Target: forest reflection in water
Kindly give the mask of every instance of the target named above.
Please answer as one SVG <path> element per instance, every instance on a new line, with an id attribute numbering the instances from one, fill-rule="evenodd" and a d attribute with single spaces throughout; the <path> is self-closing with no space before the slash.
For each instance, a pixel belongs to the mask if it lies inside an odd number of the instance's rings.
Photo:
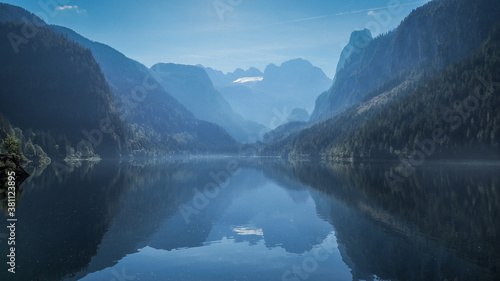
<path id="1" fill-rule="evenodd" d="M 341 164 L 319 165 L 312 163 L 302 163 L 298 165 L 283 165 L 278 168 L 284 175 L 291 175 L 302 183 L 344 202 L 350 210 L 358 213 L 363 219 L 346 219 L 332 213 L 331 218 L 337 218 L 338 222 L 332 222 L 337 232 L 337 239 L 351 245 L 346 250 L 358 269 L 363 280 L 367 275 L 374 274 L 386 280 L 492 280 L 500 279 L 500 226 L 497 221 L 500 215 L 499 167 L 497 163 L 449 162 L 430 162 L 416 170 L 415 174 L 399 185 L 388 185 L 383 174 L 395 165 L 390 163 L 382 164 Z M 354 222 L 361 222 L 356 227 Z"/>
<path id="2" fill-rule="evenodd" d="M 195 280 L 200 276 L 205 280 L 254 280 L 258 278 L 269 280 L 370 280 L 378 278 L 386 280 L 494 280 L 499 278 L 500 263 L 499 226 L 497 222 L 500 214 L 499 168 L 496 164 L 448 163 L 428 162 L 400 185 L 388 186 L 383 175 L 392 164 L 342 164 L 294 163 L 266 160 L 249 161 L 236 158 L 216 160 L 184 159 L 127 163 L 104 161 L 92 164 L 85 163 L 60 177 L 50 167 L 28 179 L 22 186 L 24 192 L 18 207 L 18 272 L 13 278 L 4 271 L 0 273 L 1 279 L 16 280 L 111 280 L 125 268 L 130 278 L 154 280 Z M 300 264 L 316 250 L 328 244 L 337 248 L 325 262 L 318 262 L 315 271 L 286 275 L 294 264 Z M 229 258 L 237 251 L 256 261 L 238 264 L 228 262 L 217 264 L 218 272 L 208 270 L 209 262 L 194 258 L 203 254 Z M 161 252 L 170 263 L 181 262 L 190 272 L 177 272 L 166 263 L 157 263 L 159 256 L 140 266 L 127 261 L 139 256 L 154 253 L 153 249 L 165 251 Z M 203 208 L 195 208 L 204 204 L 197 196 L 209 182 L 221 187 Z M 182 205 L 194 208 L 193 213 L 182 213 Z M 7 252 L 7 244 L 2 241 L 0 251 Z M 266 268 L 259 260 L 275 263 Z"/>

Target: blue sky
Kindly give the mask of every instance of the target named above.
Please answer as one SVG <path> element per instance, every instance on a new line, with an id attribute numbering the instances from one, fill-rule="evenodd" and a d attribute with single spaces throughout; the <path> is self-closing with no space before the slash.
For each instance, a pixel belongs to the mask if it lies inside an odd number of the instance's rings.
<path id="1" fill-rule="evenodd" d="M 228 72 L 240 67 L 246 69 L 253 66 L 263 70 L 268 63 L 280 64 L 287 60 L 300 57 L 308 60 L 322 69 L 332 78 L 341 51 L 349 39 L 350 32 L 367 27 L 376 35 L 393 29 L 414 9 L 428 2 L 428 0 L 332 0 L 328 1 L 310 0 L 147 0 L 140 1 L 122 0 L 88 1 L 58 0 L 0 0 L 7 3 L 20 6 L 40 16 L 49 23 L 68 27 L 92 40 L 105 43 L 149 67 L 157 62 L 169 62 L 194 65 L 201 64 Z"/>

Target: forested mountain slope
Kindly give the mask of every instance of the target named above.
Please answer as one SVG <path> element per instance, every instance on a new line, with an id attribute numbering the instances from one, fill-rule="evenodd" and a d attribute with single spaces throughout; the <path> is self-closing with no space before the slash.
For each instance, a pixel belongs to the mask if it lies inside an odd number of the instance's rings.
<path id="1" fill-rule="evenodd" d="M 404 92 L 403 97 L 383 105 L 373 106 L 367 109 L 364 104 L 352 107 L 343 114 L 305 129 L 295 138 L 284 143 L 270 145 L 265 149 L 269 153 L 279 150 L 292 155 L 311 155 L 322 156 L 329 159 L 352 158 L 396 157 L 400 155 L 412 156 L 422 151 L 426 156 L 441 157 L 499 157 L 500 125 L 500 52 L 500 25 L 496 24 L 491 30 L 490 35 L 479 50 L 467 58 L 447 68 L 439 75 L 435 75 L 422 85 L 408 87 L 399 91 Z"/>
<path id="2" fill-rule="evenodd" d="M 102 68 L 108 82 L 113 92 L 118 113 L 125 122 L 131 124 L 131 132 L 129 140 L 140 152 L 148 153 L 148 151 L 157 150 L 175 151 L 217 149 L 236 145 L 235 140 L 219 126 L 208 122 L 199 120 L 163 88 L 155 75 L 147 67 L 129 58 L 107 45 L 89 40 L 69 29 L 58 26 L 51 26 L 51 28 L 80 44 L 90 49 Z"/>
<path id="3" fill-rule="evenodd" d="M 499 107 L 496 81 L 500 81 L 498 58 L 499 51 L 497 18 L 500 13 L 500 8 L 493 1 L 442 0 L 429 3 L 411 13 L 394 32 L 373 39 L 361 53 L 353 53 L 344 66 L 338 73 L 331 91 L 319 96 L 318 101 L 329 104 L 329 111 L 318 120 L 309 124 L 302 124 L 303 130 L 299 133 L 281 133 L 262 150 L 263 154 L 297 156 L 322 156 L 328 159 L 363 158 L 395 158 L 399 155 L 411 155 L 425 143 L 433 142 L 432 153 L 435 157 L 473 157 L 498 156 L 498 109 Z M 479 99 L 488 93 L 488 99 Z M 340 87 L 349 92 L 341 92 Z"/>
<path id="4" fill-rule="evenodd" d="M 51 137 L 44 137 L 45 148 L 51 156 L 63 156 L 67 153 L 66 146 L 75 147 L 79 141 L 74 138 L 90 139 L 80 132 L 84 129 L 95 134 L 89 137 L 101 140 L 101 134 L 93 129 L 102 131 L 98 121 L 108 118 L 115 127 L 119 129 L 119 136 L 112 136 L 116 143 L 120 139 L 118 147 L 113 153 L 108 153 L 108 146 L 106 142 L 97 141 L 100 155 L 139 154 L 226 149 L 236 146 L 236 141 L 219 126 L 205 121 L 198 120 L 176 100 L 164 90 L 145 66 L 128 58 L 109 46 L 86 39 L 75 32 L 63 27 L 46 25 L 41 19 L 21 8 L 6 4 L 0 4 L 1 16 L 6 40 L 2 40 L 4 50 L 2 64 L 5 77 L 1 94 L 9 96 L 0 112 L 9 119 L 13 126 L 46 132 Z M 27 29 L 34 34 L 28 38 L 23 37 Z M 21 37 L 8 37 L 14 33 Z M 69 133 L 75 129 L 78 133 Z M 45 98 L 46 94 L 53 95 Z M 14 99 L 8 106 L 10 99 Z"/>
<path id="5" fill-rule="evenodd" d="M 70 148 L 76 150 L 78 147 L 89 154 L 96 152 L 100 155 L 117 156 L 126 151 L 124 126 L 115 113 L 111 92 L 101 71 L 90 51 L 47 29 L 27 23 L 0 23 L 0 38 L 16 38 L 11 40 L 0 40 L 0 81 L 0 90 L 1 96 L 0 113 L 9 119 L 11 124 L 25 131 L 25 137 L 33 143 L 36 143 L 52 156 L 65 156 Z M 21 37 L 26 24 L 35 35 L 28 39 Z M 103 133 L 100 129 L 104 123 L 107 133 Z M 19 42 L 12 46 L 11 42 Z M 16 39 L 21 41 L 11 41 Z M 97 129 L 100 133 L 96 134 Z"/>
<path id="6" fill-rule="evenodd" d="M 358 51 L 353 53 L 336 75 L 334 84 L 330 90 L 322 94 L 318 99 L 311 120 L 325 119 L 337 115 L 350 106 L 359 102 L 368 94 L 381 85 L 389 83 L 396 85 L 417 79 L 422 71 L 431 68 L 439 71 L 464 58 L 476 50 L 487 37 L 489 30 L 500 14 L 500 5 L 491 0 L 440 0 L 430 2 L 415 10 L 393 31 L 372 40 Z"/>

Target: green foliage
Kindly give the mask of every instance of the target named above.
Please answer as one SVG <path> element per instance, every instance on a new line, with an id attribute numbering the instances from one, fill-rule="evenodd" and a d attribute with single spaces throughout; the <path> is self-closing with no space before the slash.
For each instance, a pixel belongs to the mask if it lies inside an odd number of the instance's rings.
<path id="1" fill-rule="evenodd" d="M 497 82 L 500 81 L 500 41 L 495 41 L 493 33 L 487 43 L 475 54 L 469 58 L 446 69 L 442 74 L 428 81 L 423 85 L 419 87 L 411 94 L 395 102 L 365 122 L 356 129 L 351 131 L 334 145 L 330 146 L 328 153 L 340 153 L 349 151 L 359 155 L 369 155 L 375 152 L 385 155 L 409 154 L 418 148 L 418 142 L 427 139 L 432 139 L 433 133 L 437 130 L 443 130 L 447 137 L 444 143 L 440 143 L 437 148 L 439 153 L 449 155 L 463 155 L 466 151 L 468 156 L 491 155 L 498 155 L 500 132 L 500 96 Z M 488 98 L 481 100 L 478 96 L 488 94 Z"/>
<path id="2" fill-rule="evenodd" d="M 432 1 L 412 12 L 401 24 L 397 29 L 373 39 L 367 46 L 352 54 L 344 66 L 336 75 L 335 81 L 331 89 L 321 97 L 322 105 L 316 107 L 312 115 L 312 121 L 343 113 L 346 108 L 363 100 L 367 95 L 378 87 L 388 86 L 400 79 L 409 80 L 414 70 L 432 68 L 442 70 L 465 58 L 475 51 L 484 41 L 488 37 L 488 33 L 500 15 L 500 5 L 492 5 L 491 0 L 444 0 L 440 1 Z"/>
<path id="3" fill-rule="evenodd" d="M 436 76 L 436 70 L 430 69 L 424 73 L 419 84 L 414 80 L 408 81 L 406 87 L 394 88 L 397 93 L 384 104 L 361 111 L 359 105 L 349 108 L 345 113 L 305 129 L 295 138 L 279 145 L 273 144 L 266 148 L 283 153 L 290 153 L 294 155 L 320 155 L 330 159 L 358 157 L 384 158 L 410 154 L 419 149 L 419 142 L 428 139 L 432 140 L 435 130 L 443 130 L 443 142 L 435 143 L 434 157 L 498 157 L 500 149 L 500 91 L 498 83 L 500 79 L 500 25 L 496 25 L 481 48 L 471 56 L 449 67 Z M 390 90 L 392 85 L 382 85 L 377 91 Z M 489 94 L 484 100 L 477 98 Z M 378 97 L 375 93 L 369 97 Z"/>
<path id="4" fill-rule="evenodd" d="M 81 131 L 91 131 L 99 128 L 102 119 L 110 120 L 115 129 L 114 134 L 107 134 L 99 144 L 95 146 L 96 151 L 102 155 L 111 155 L 115 156 L 119 154 L 119 139 L 123 134 L 123 125 L 114 112 L 111 92 L 98 64 L 89 50 L 68 40 L 65 36 L 59 35 L 48 29 L 29 24 L 22 24 L 3 21 L 0 25 L 0 36 L 6 38 L 10 34 L 22 35 L 27 25 L 32 33 L 37 35 L 16 46 L 18 53 L 8 40 L 0 40 L 0 80 L 7 83 L 0 83 L 0 92 L 9 94 L 2 94 L 2 102 L 0 106 L 0 112 L 8 118 L 16 121 L 16 126 L 22 130 L 14 133 L 21 143 L 21 149 L 27 149 L 31 156 L 36 156 L 34 160 L 39 159 L 40 155 L 33 152 L 33 148 L 27 143 L 29 139 L 33 145 L 38 144 L 45 152 L 54 157 L 64 157 L 65 145 L 75 146 L 86 137 Z"/>
<path id="5" fill-rule="evenodd" d="M 2 148 L 6 150 L 8 154 L 10 154 L 17 163 L 20 163 L 27 160 L 26 158 L 21 151 L 20 144 L 19 140 L 14 136 L 10 134 L 7 138 L 2 141 Z"/>
<path id="6" fill-rule="evenodd" d="M 49 139 L 53 139 L 50 135 L 50 133 L 39 132 L 35 133 L 30 129 L 23 131 L 19 128 L 15 127 L 13 128 L 7 118 L 0 113 L 0 139 L 6 139 L 5 145 L 9 147 L 11 151 L 17 151 L 17 147 L 19 148 L 24 158 L 21 160 L 27 160 L 32 161 L 37 164 L 48 163 L 50 159 L 47 153 L 41 148 L 47 146 L 44 136 L 48 136 Z M 58 140 L 59 143 L 68 145 L 68 142 L 63 140 Z M 13 154 L 19 155 L 19 153 L 15 153 Z M 20 160 L 18 156 L 16 159 Z"/>
<path id="7" fill-rule="evenodd" d="M 52 30 L 59 34 L 63 34 L 80 45 L 90 49 L 110 84 L 113 85 L 112 95 L 117 114 L 127 124 L 119 127 L 121 120 L 113 121 L 118 135 L 125 137 L 119 141 L 123 153 L 128 153 L 132 155 L 148 155 L 160 153 L 176 153 L 188 151 L 215 150 L 237 145 L 234 139 L 226 132 L 214 124 L 199 121 L 152 77 L 148 68 L 106 45 L 88 40 L 75 32 L 66 28 L 58 26 L 51 26 Z M 214 135 L 217 141 L 213 142 L 201 136 L 207 131 Z M 185 138 L 178 136 L 190 136 Z"/>
<path id="8" fill-rule="evenodd" d="M 8 40 L 0 40 L 0 81 L 9 81 L 0 85 L 0 93 L 4 93 L 0 105 L 0 112 L 8 118 L 16 121 L 16 126 L 23 130 L 16 133 L 11 132 L 12 128 L 3 125 L 7 119 L 0 118 L 0 137 L 4 137 L 8 134 L 14 134 L 20 139 L 21 149 L 25 149 L 35 162 L 39 157 L 34 147 L 37 143 L 49 157 L 62 158 L 70 156 L 81 158 L 79 155 L 114 157 L 139 151 L 148 153 L 177 152 L 192 150 L 206 150 L 237 145 L 233 138 L 218 126 L 197 120 L 158 84 L 152 79 L 148 69 L 107 46 L 90 41 L 69 30 L 50 27 L 44 28 L 27 23 L 1 22 L 0 27 L 0 37 L 7 38 L 9 34 L 23 35 L 27 26 L 36 35 L 17 46 L 17 53 Z M 102 120 L 107 120 L 113 129 L 112 133 L 102 131 L 100 127 Z M 179 141 L 174 137 L 179 134 L 190 136 Z M 88 138 L 82 131 L 92 132 L 93 141 Z M 93 146 L 81 146 L 82 141 L 91 141 Z M 205 138 L 205 134 L 213 134 L 215 138 Z M 109 87 L 107 81 L 113 84 L 113 92 Z M 73 153 L 68 156 L 69 147 L 73 148 Z M 104 78 L 100 66 L 108 76 Z M 99 58 L 99 65 L 95 59 L 94 55 Z M 92 47 L 92 52 L 88 49 L 82 46 Z"/>

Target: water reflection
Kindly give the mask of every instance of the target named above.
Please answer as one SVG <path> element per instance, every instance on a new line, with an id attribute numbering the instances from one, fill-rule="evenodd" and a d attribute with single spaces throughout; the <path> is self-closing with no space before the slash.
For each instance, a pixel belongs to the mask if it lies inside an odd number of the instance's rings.
<path id="1" fill-rule="evenodd" d="M 500 245 L 499 241 L 500 227 L 497 222 L 500 214 L 499 165 L 434 163 L 429 162 L 403 184 L 396 186 L 388 186 L 384 180 L 384 172 L 391 167 L 383 164 L 369 165 L 328 165 L 320 166 L 306 163 L 298 166 L 288 165 L 277 165 L 277 169 L 286 175 L 295 174 L 300 182 L 344 202 L 345 210 L 329 210 L 329 217 L 336 230 L 339 244 L 345 246 L 346 262 L 353 270 L 354 279 L 367 279 L 371 276 L 377 276 L 385 280 L 498 280 L 500 265 Z"/>
<path id="2" fill-rule="evenodd" d="M 428 165 L 420 169 L 401 186 L 387 186 L 384 181 L 385 165 L 319 165 L 310 163 L 294 164 L 275 162 L 246 162 L 239 159 L 210 160 L 184 160 L 136 163 L 123 163 L 108 161 L 75 167 L 61 179 L 49 168 L 24 182 L 25 193 L 19 202 L 18 219 L 17 272 L 15 276 L 7 275 L 6 270 L 0 273 L 0 280 L 165 280 L 376 280 L 495 280 L 500 276 L 499 227 L 496 221 L 500 214 L 500 203 L 498 165 Z M 230 160 L 238 170 L 233 173 L 228 167 Z M 2 241 L 0 249 L 3 254 L 7 251 L 6 243 Z"/>

